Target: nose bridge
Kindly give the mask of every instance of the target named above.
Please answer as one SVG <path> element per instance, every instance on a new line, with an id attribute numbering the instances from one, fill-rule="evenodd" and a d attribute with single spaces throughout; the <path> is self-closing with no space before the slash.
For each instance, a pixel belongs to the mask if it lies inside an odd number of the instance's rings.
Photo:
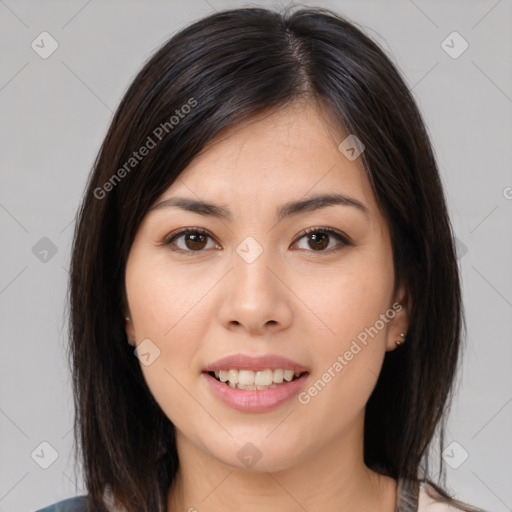
<path id="1" fill-rule="evenodd" d="M 249 331 L 256 331 L 267 325 L 279 324 L 282 326 L 287 325 L 291 318 L 291 312 L 286 293 L 286 288 L 282 286 L 274 274 L 279 266 L 279 262 L 272 257 L 272 251 L 263 247 L 254 237 L 247 237 L 236 247 L 236 251 L 233 255 L 232 270 L 228 292 L 224 297 L 224 304 L 222 308 L 221 319 L 224 324 L 235 323 L 244 325 Z"/>
<path id="2" fill-rule="evenodd" d="M 272 264 L 271 259 L 271 250 L 266 248 L 252 236 L 248 236 L 237 246 L 233 261 L 234 269 L 234 285 L 239 291 L 240 298 L 251 301 L 255 301 L 267 295 L 266 300 L 269 301 L 275 292 L 275 283 L 272 282 L 275 278 L 269 268 Z"/>

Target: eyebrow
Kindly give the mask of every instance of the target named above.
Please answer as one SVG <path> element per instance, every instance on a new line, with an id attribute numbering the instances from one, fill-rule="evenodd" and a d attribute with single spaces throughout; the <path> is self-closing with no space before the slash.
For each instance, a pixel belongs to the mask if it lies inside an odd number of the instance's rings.
<path id="1" fill-rule="evenodd" d="M 286 203 L 277 210 L 276 216 L 279 221 L 286 217 L 320 209 L 335 205 L 349 206 L 354 207 L 366 215 L 369 215 L 368 208 L 361 202 L 353 198 L 340 194 L 322 194 L 298 201 L 294 201 Z M 231 212 L 226 208 L 221 206 L 194 199 L 181 197 L 174 197 L 163 201 L 151 207 L 149 211 L 170 207 L 177 207 L 181 209 L 202 215 L 231 220 L 232 218 Z"/>

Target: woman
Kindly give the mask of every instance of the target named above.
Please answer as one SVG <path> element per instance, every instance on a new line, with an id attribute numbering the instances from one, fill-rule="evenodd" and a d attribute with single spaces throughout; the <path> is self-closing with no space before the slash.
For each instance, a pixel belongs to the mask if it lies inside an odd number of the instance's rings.
<path id="1" fill-rule="evenodd" d="M 296 511 L 338 510 L 391 512 L 477 510 L 452 498 L 429 478 L 428 450 L 437 428 L 442 434 L 461 346 L 462 306 L 453 238 L 434 155 L 419 110 L 399 73 L 380 48 L 351 23 L 327 9 L 287 9 L 281 14 L 256 7 L 218 12 L 191 25 L 173 37 L 146 63 L 123 98 L 95 163 L 80 212 L 74 240 L 70 287 L 72 360 L 76 414 L 75 434 L 79 442 L 91 510 L 165 511 L 197 510 Z M 86 510 L 86 495 L 52 505 L 44 511 Z"/>

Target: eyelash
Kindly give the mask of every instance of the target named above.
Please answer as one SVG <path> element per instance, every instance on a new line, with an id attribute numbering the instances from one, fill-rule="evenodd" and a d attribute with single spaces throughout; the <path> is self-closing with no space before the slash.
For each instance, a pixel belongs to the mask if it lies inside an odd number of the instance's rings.
<path id="1" fill-rule="evenodd" d="M 341 242 L 341 247 L 339 244 L 337 247 L 326 250 L 321 250 L 315 251 L 311 250 L 306 252 L 330 254 L 339 250 L 344 246 L 348 246 L 353 245 L 346 236 L 337 231 L 327 227 L 315 227 L 304 230 L 297 238 L 294 243 L 296 243 L 304 237 L 310 234 L 323 233 L 332 237 Z M 166 246 L 170 246 L 179 238 L 188 234 L 202 234 L 214 240 L 211 234 L 207 231 L 201 228 L 183 228 L 166 236 L 162 243 Z M 186 250 L 178 248 L 169 248 L 174 252 L 184 253 L 191 256 L 196 253 L 204 252 L 204 249 L 195 251 L 191 250 Z"/>

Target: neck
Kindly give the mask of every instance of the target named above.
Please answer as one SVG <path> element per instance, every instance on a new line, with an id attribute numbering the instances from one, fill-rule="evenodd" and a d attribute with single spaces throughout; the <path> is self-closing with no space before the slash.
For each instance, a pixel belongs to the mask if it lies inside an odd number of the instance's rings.
<path id="1" fill-rule="evenodd" d="M 300 511 L 317 512 L 329 510 L 348 512 L 393 512 L 396 507 L 396 480 L 371 471 L 364 463 L 362 429 L 356 428 L 342 438 L 336 439 L 310 454 L 300 454 L 300 460 L 292 467 L 274 472 L 261 472 L 239 468 L 228 465 L 200 450 L 177 430 L 176 435 L 180 465 L 178 473 L 168 494 L 168 512 L 207 510 L 213 512 L 229 510 L 243 510 L 247 512 L 296 512 Z"/>

